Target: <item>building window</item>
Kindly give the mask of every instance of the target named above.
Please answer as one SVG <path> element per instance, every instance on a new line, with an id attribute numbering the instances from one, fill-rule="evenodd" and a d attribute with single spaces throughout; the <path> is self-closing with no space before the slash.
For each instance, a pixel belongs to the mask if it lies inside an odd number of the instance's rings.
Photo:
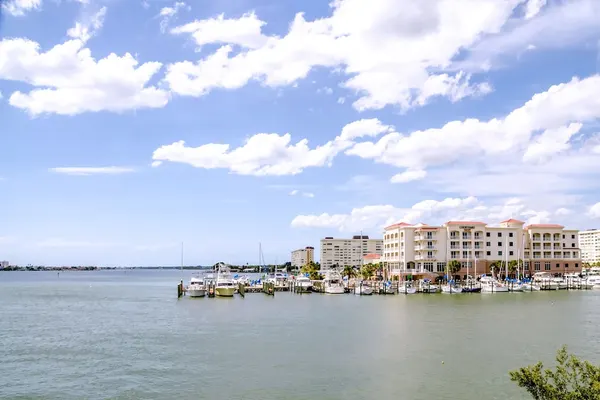
<path id="1" fill-rule="evenodd" d="M 446 267 L 446 263 L 444 262 L 438 262 L 437 265 L 437 272 L 445 272 Z"/>
<path id="2" fill-rule="evenodd" d="M 513 251 L 509 251 L 509 255 L 511 256 L 515 255 L 513 254 L 514 252 Z"/>
<path id="3" fill-rule="evenodd" d="M 498 232 L 498 237 L 502 237 L 502 233 L 500 232 Z"/>
<path id="4" fill-rule="evenodd" d="M 491 256 L 491 251 L 487 251 L 486 254 L 487 256 Z"/>
<path id="5" fill-rule="evenodd" d="M 565 269 L 568 269 L 569 268 L 569 264 L 567 263 L 565 263 Z"/>
<path id="6" fill-rule="evenodd" d="M 509 247 L 513 247 L 513 242 L 509 242 Z"/>
<path id="7" fill-rule="evenodd" d="M 560 268 L 560 263 L 557 263 L 556 266 L 556 268 Z"/>
<path id="8" fill-rule="evenodd" d="M 575 243 L 572 243 L 572 248 L 576 247 L 575 246 Z"/>
<path id="9" fill-rule="evenodd" d="M 489 246 L 487 247 L 491 246 L 491 242 L 486 242 L 486 246 Z"/>
<path id="10" fill-rule="evenodd" d="M 565 235 L 563 233 L 562 238 L 565 239 Z"/>
<path id="11" fill-rule="evenodd" d="M 502 251 L 498 251 L 498 256 L 502 256 Z"/>
<path id="12" fill-rule="evenodd" d="M 575 263 L 575 267 L 576 269 L 580 267 L 579 266 L 578 263 Z"/>
<path id="13" fill-rule="evenodd" d="M 529 271 L 529 263 L 530 262 L 526 261 L 525 260 L 524 265 L 525 270 Z"/>
<path id="14" fill-rule="evenodd" d="M 498 242 L 498 246 L 502 246 L 502 242 Z"/>
<path id="15" fill-rule="evenodd" d="M 575 235 L 571 235 L 571 238 L 574 239 L 575 239 Z"/>
<path id="16" fill-rule="evenodd" d="M 547 271 L 551 270 L 551 263 L 549 262 L 545 262 L 545 270 Z"/>
<path id="17" fill-rule="evenodd" d="M 491 237 L 490 232 L 486 232 L 486 237 L 490 237 L 490 235 Z"/>
<path id="18" fill-rule="evenodd" d="M 431 262 L 427 262 L 425 263 L 424 264 L 424 269 L 430 272 L 433 272 L 433 263 Z"/>
<path id="19" fill-rule="evenodd" d="M 513 232 L 509 232 L 509 237 L 513 237 Z"/>
<path id="20" fill-rule="evenodd" d="M 540 262 L 534 262 L 534 270 L 536 271 L 540 271 Z"/>

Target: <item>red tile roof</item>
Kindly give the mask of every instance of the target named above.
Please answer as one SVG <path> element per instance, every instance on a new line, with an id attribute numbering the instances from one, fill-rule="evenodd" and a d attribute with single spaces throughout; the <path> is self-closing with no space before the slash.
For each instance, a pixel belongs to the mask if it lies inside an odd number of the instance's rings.
<path id="1" fill-rule="evenodd" d="M 486 223 L 477 221 L 449 221 L 445 223 L 448 225 L 487 225 Z"/>
<path id="2" fill-rule="evenodd" d="M 366 259 L 377 259 L 381 258 L 381 255 L 377 254 L 373 254 L 375 253 L 371 254 L 367 254 L 363 257 Z"/>
<path id="3" fill-rule="evenodd" d="M 564 226 L 557 224 L 531 224 L 526 226 L 525 225 L 524 229 L 536 228 L 541 229 L 562 229 L 565 227 Z"/>
<path id="4" fill-rule="evenodd" d="M 512 218 L 504 221 L 501 221 L 501 223 L 515 223 L 524 224 L 525 222 L 519 220 L 513 219 Z"/>
<path id="5" fill-rule="evenodd" d="M 398 223 L 388 226 L 384 228 L 385 230 L 397 228 L 412 226 L 413 225 L 403 222 L 399 222 L 401 223 Z"/>

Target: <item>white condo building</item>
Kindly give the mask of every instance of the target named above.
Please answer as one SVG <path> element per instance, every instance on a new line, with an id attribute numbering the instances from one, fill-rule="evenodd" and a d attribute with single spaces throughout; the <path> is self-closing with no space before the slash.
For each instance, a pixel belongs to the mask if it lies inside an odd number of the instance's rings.
<path id="1" fill-rule="evenodd" d="M 350 239 L 341 239 L 330 237 L 326 237 L 320 241 L 320 259 L 321 269 L 328 269 L 334 266 L 342 267 L 346 266 L 359 267 L 363 264 L 364 257 L 369 254 L 374 254 L 383 255 L 383 239 L 371 239 L 367 236 L 361 236 L 357 235 Z"/>
<path id="2" fill-rule="evenodd" d="M 581 255 L 582 261 L 590 264 L 595 263 L 600 263 L 600 229 L 589 229 L 591 230 L 579 231 L 579 240 L 581 251 Z"/>
<path id="3" fill-rule="evenodd" d="M 314 247 L 307 247 L 295 250 L 291 252 L 291 262 L 292 266 L 300 268 L 304 266 L 310 262 L 314 262 Z"/>
<path id="4" fill-rule="evenodd" d="M 524 259 L 525 272 L 532 274 L 537 271 L 545 271 L 553 273 L 580 272 L 582 264 L 578 238 L 578 231 L 566 229 L 561 225 L 551 224 L 535 224 L 524 226 L 524 222 L 513 219 L 509 219 L 496 226 L 488 226 L 485 222 L 471 221 L 450 221 L 440 226 L 431 226 L 423 223 L 412 225 L 403 222 L 386 227 L 384 231 L 384 251 L 382 260 L 387 271 L 391 274 L 445 273 L 448 260 L 456 260 L 462 263 L 459 275 L 474 274 L 488 273 L 491 262 Z"/>

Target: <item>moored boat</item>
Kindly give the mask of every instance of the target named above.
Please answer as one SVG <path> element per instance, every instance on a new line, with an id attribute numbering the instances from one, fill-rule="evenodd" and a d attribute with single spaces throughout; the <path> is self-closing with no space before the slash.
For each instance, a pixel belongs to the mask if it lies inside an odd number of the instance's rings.
<path id="1" fill-rule="evenodd" d="M 186 294 L 190 297 L 196 298 L 205 296 L 207 291 L 204 279 L 198 276 L 194 276 L 190 279 L 190 283 L 186 289 Z"/>

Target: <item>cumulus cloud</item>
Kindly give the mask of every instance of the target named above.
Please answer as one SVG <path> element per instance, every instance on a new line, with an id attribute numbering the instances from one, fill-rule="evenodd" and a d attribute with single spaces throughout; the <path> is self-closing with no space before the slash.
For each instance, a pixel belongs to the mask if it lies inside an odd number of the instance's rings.
<path id="1" fill-rule="evenodd" d="M 0 4 L 1 10 L 13 16 L 24 16 L 27 12 L 40 9 L 42 4 L 42 0 L 8 0 Z"/>
<path id="2" fill-rule="evenodd" d="M 37 42 L 22 38 L 4 39 L 0 41 L 0 60 L 5 60 L 0 66 L 0 79 L 23 82 L 35 87 L 28 92 L 16 91 L 9 96 L 9 103 L 13 106 L 27 111 L 34 116 L 46 113 L 73 115 L 93 111 L 106 111 L 121 112 L 127 110 L 164 107 L 169 99 L 169 92 L 147 84 L 161 68 L 160 62 L 148 62 L 140 64 L 136 58 L 127 52 L 123 57 L 112 53 L 99 60 L 94 59 L 90 50 L 82 39 L 89 38 L 91 31 L 82 25 L 75 26 L 70 34 L 81 38 L 69 40 L 43 52 Z"/>
<path id="3" fill-rule="evenodd" d="M 202 96 L 217 88 L 236 89 L 254 80 L 271 87 L 292 85 L 320 66 L 340 71 L 345 80 L 340 86 L 360 96 L 352 105 L 358 110 L 380 109 L 388 105 L 397 106 L 403 110 L 424 105 L 438 97 L 444 97 L 454 102 L 469 96 L 477 96 L 489 93 L 491 87 L 488 83 L 475 81 L 469 74 L 459 71 L 452 73 L 444 71 L 459 52 L 472 46 L 484 35 L 499 32 L 523 0 L 460 2 L 445 0 L 414 1 L 410 0 L 376 0 L 369 2 L 358 0 L 336 0 L 331 3 L 331 15 L 311 21 L 306 19 L 304 13 L 298 13 L 290 24 L 288 32 L 283 36 L 263 34 L 264 22 L 254 13 L 248 13 L 238 18 L 228 18 L 223 15 L 190 23 L 171 30 L 174 34 L 188 33 L 199 47 L 208 44 L 222 45 L 217 50 L 195 62 L 189 61 L 177 62 L 168 66 L 165 80 L 174 93 L 189 96 Z"/>
<path id="4" fill-rule="evenodd" d="M 291 221 L 291 226 L 295 228 L 321 228 L 334 229 L 345 232 L 352 232 L 362 229 L 380 229 L 390 224 L 399 222 L 416 223 L 422 222 L 432 225 L 441 224 L 450 220 L 480 220 L 494 226 L 503 220 L 511 218 L 520 218 L 527 223 L 545 223 L 550 222 L 551 212 L 543 209 L 535 210 L 527 206 L 523 200 L 518 198 L 511 198 L 499 203 L 488 203 L 471 196 L 463 198 L 448 198 L 441 200 L 423 200 L 409 207 L 397 207 L 389 204 L 385 205 L 372 205 L 352 209 L 348 214 L 333 214 L 325 213 L 318 215 L 298 215 Z"/>
<path id="5" fill-rule="evenodd" d="M 590 207 L 588 213 L 589 216 L 593 218 L 600 218 L 600 202 L 598 202 Z"/>
<path id="6" fill-rule="evenodd" d="M 352 145 L 354 140 L 367 136 L 374 136 L 389 131 L 391 127 L 384 125 L 377 119 L 364 119 L 347 124 L 338 136 L 324 144 L 311 148 L 306 138 L 292 144 L 292 138 L 290 134 L 260 133 L 250 137 L 242 146 L 230 150 L 230 144 L 211 143 L 195 147 L 188 147 L 183 140 L 163 146 L 155 150 L 152 157 L 154 163 L 165 161 L 184 163 L 198 168 L 211 169 L 222 168 L 241 175 L 254 175 L 258 176 L 271 175 L 275 176 L 300 174 L 305 168 L 331 166 L 335 156 Z"/>
<path id="7" fill-rule="evenodd" d="M 172 6 L 168 7 L 164 7 L 159 11 L 158 17 L 161 18 L 160 25 L 160 30 L 164 33 L 167 29 L 170 23 L 176 16 L 181 10 L 188 10 L 188 11 L 192 8 L 185 3 L 186 2 L 177 1 Z"/>

